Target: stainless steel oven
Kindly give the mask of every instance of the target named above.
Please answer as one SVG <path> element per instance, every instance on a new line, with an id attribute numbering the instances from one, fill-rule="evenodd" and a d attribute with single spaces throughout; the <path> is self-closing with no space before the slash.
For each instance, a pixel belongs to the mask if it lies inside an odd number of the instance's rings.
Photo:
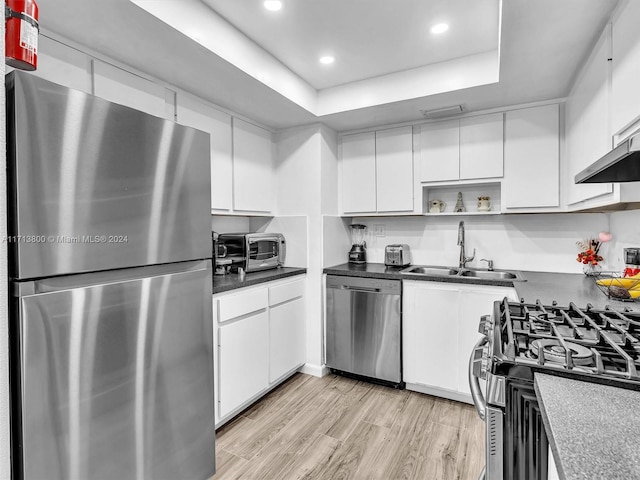
<path id="1" fill-rule="evenodd" d="M 535 373 L 542 373 L 637 390 L 640 390 L 640 314 L 621 307 L 599 310 L 591 307 L 581 308 L 572 303 L 565 307 L 536 303 L 510 302 L 506 299 L 494 303 L 493 314 L 481 318 L 479 331 L 484 335 L 472 351 L 469 363 L 469 380 L 476 409 L 486 424 L 486 467 L 481 477 L 490 480 L 546 480 L 549 472 L 549 454 L 548 441 L 533 384 Z M 485 393 L 480 387 L 485 384 Z"/>
<path id="2" fill-rule="evenodd" d="M 499 369 L 493 354 L 495 343 L 500 338 L 498 325 L 503 306 L 509 303 L 505 302 L 494 302 L 494 314 L 481 317 L 479 332 L 484 335 L 475 345 L 469 361 L 469 383 L 474 404 L 480 417 L 485 423 L 485 467 L 480 475 L 480 480 L 548 480 L 548 459 L 549 445 L 533 384 L 533 370 L 525 368 L 503 371 Z M 480 382 L 484 380 L 484 392 Z"/>

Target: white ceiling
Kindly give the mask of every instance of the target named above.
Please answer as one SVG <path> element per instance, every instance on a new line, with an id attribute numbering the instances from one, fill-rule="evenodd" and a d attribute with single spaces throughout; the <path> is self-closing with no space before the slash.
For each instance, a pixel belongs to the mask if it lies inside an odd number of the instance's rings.
<path id="1" fill-rule="evenodd" d="M 428 68 L 442 66 L 447 57 L 479 58 L 477 53 L 489 48 L 498 22 L 496 0 L 393 0 L 287 0 L 276 26 L 261 8 L 261 0 L 206 0 L 209 5 L 243 32 L 226 23 L 211 29 L 234 40 L 218 42 L 236 57 L 220 56 L 204 46 L 207 42 L 194 41 L 192 32 L 180 32 L 127 0 L 39 0 L 41 32 L 47 36 L 76 43 L 257 121 L 276 129 L 320 121 L 339 131 L 422 119 L 420 111 L 461 103 L 469 112 L 566 96 L 577 70 L 594 44 L 618 0 L 507 0 L 503 1 L 499 77 L 471 87 L 452 78 L 451 88 L 418 95 L 408 91 L 415 85 L 424 86 Z M 424 33 L 431 21 L 421 19 L 423 15 L 437 17 L 436 10 L 451 5 L 468 7 L 450 14 L 451 36 L 436 40 L 443 43 L 438 49 L 430 46 L 435 40 Z M 188 5 L 199 6 L 213 12 L 199 0 L 145 0 L 149 3 L 183 6 L 173 10 L 175 16 L 189 16 Z M 316 58 L 323 44 L 331 41 L 337 59 L 328 72 L 320 69 Z M 262 78 L 251 69 L 258 63 L 266 65 L 280 76 L 274 80 Z M 354 104 L 343 110 L 326 108 L 316 102 L 326 101 L 330 95 L 336 103 Z M 360 91 L 379 97 L 367 103 L 353 101 Z M 494 25 L 471 32 L 468 21 Z M 273 85 L 283 79 L 295 88 L 289 91 Z M 476 36 L 460 39 L 457 25 L 466 25 L 463 33 Z M 190 18 L 201 19 L 200 11 L 195 9 Z M 254 46 L 251 37 L 261 44 Z"/>
<path id="2" fill-rule="evenodd" d="M 266 11 L 260 0 L 201 0 L 207 5 L 317 90 L 396 72 L 498 49 L 499 0 L 320 0 L 285 0 L 283 8 L 277 12 Z M 431 35 L 430 28 L 437 23 L 447 23 L 450 27 L 445 34 Z M 331 65 L 323 65 L 318 62 L 319 57 L 329 54 L 335 56 L 336 62 Z"/>

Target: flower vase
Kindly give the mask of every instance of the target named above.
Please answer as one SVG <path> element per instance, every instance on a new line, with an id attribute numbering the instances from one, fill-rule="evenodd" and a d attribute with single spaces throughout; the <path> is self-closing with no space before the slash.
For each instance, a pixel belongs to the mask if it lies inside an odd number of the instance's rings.
<path id="1" fill-rule="evenodd" d="M 588 276 L 597 276 L 601 274 L 602 268 L 600 265 L 596 264 L 597 265 L 589 264 L 585 264 L 583 267 L 583 273 Z"/>

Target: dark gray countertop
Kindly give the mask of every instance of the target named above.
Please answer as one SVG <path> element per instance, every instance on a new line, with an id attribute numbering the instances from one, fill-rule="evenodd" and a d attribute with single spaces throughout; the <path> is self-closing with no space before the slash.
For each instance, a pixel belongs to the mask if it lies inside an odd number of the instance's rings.
<path id="1" fill-rule="evenodd" d="M 617 310 L 627 308 L 637 309 L 640 304 L 636 302 L 626 302 L 610 299 L 601 291 L 595 283 L 594 277 L 589 277 L 582 274 L 575 274 L 540 272 L 520 271 L 526 281 L 514 285 L 519 296 L 529 302 L 539 298 L 545 305 L 556 301 L 559 305 L 568 306 L 571 301 L 579 307 L 586 307 L 589 303 L 595 308 L 602 309 L 608 305 Z"/>
<path id="2" fill-rule="evenodd" d="M 232 273 L 225 275 L 213 275 L 213 294 L 224 292 L 236 289 L 259 284 L 288 277 L 305 274 L 307 268 L 285 267 L 277 267 L 279 268 L 256 272 L 246 273 L 243 280 L 238 274 Z"/>
<path id="3" fill-rule="evenodd" d="M 323 269 L 325 274 L 363 277 L 429 281 L 486 285 L 507 286 L 514 286 L 518 295 L 528 303 L 532 303 L 539 299 L 544 304 L 550 304 L 554 301 L 563 306 L 568 306 L 571 301 L 579 307 L 586 307 L 589 303 L 595 308 L 604 308 L 608 305 L 617 310 L 627 308 L 637 310 L 640 303 L 636 302 L 623 302 L 609 299 L 596 285 L 593 277 L 588 277 L 583 274 L 519 271 L 525 281 L 496 280 L 488 281 L 471 278 L 455 277 L 418 276 L 401 273 L 402 267 L 387 267 L 383 264 L 377 263 L 369 263 L 362 265 L 357 265 L 346 263 Z"/>
<path id="4" fill-rule="evenodd" d="M 568 480 L 579 479 L 605 479 L 609 480 L 622 479 L 640 479 L 640 457 L 637 453 L 637 446 L 640 439 L 640 414 L 637 409 L 640 402 L 640 392 L 555 376 L 535 374 L 535 388 L 541 407 L 543 419 L 560 478 Z"/>
<path id="5" fill-rule="evenodd" d="M 482 280 L 470 277 L 448 276 L 435 276 L 408 274 L 400 273 L 405 267 L 387 267 L 383 264 L 377 263 L 355 264 L 347 263 L 326 268 L 322 271 L 327 274 L 359 277 L 425 281 L 451 283 L 474 284 L 483 285 L 506 286 L 510 287 L 517 283 L 509 280 Z"/>

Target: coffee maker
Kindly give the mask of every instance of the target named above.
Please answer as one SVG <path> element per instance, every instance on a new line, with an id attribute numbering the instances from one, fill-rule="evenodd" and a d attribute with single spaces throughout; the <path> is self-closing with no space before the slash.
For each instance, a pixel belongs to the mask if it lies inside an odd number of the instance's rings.
<path id="1" fill-rule="evenodd" d="M 352 246 L 349 252 L 349 263 L 362 264 L 366 263 L 366 245 L 365 236 L 367 227 L 365 225 L 357 224 L 350 225 L 351 230 Z"/>

